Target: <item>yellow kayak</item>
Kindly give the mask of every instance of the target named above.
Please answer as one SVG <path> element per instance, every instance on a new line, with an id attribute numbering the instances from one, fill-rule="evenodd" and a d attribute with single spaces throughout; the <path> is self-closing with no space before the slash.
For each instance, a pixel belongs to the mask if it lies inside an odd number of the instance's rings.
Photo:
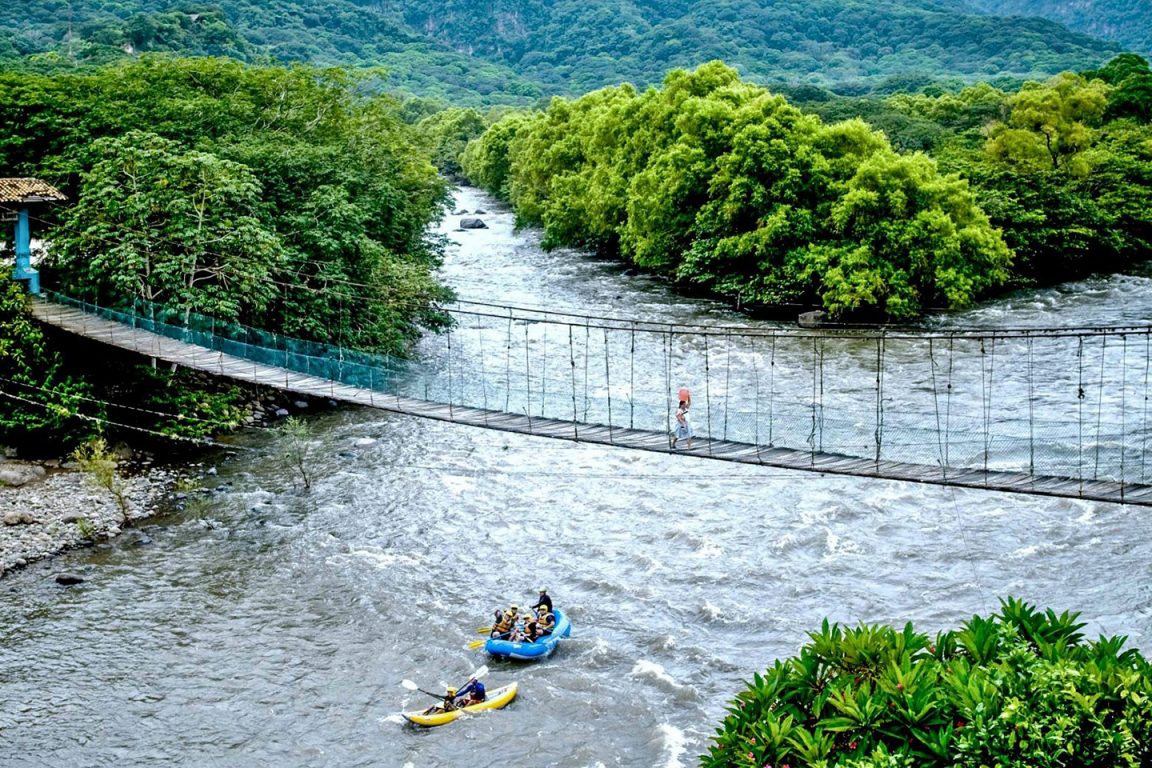
<path id="1" fill-rule="evenodd" d="M 488 691 L 486 700 L 472 705 L 446 712 L 437 706 L 421 711 L 401 712 L 402 716 L 409 721 L 418 725 L 429 727 L 442 725 L 453 721 L 465 713 L 473 713 L 488 710 L 500 709 L 506 706 L 516 697 L 518 689 L 518 683 L 514 682 L 508 685 Z"/>

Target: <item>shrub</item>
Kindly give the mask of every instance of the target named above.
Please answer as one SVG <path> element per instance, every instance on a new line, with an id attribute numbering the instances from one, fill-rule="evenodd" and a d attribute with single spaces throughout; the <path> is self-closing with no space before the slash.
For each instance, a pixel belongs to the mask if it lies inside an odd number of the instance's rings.
<path id="1" fill-rule="evenodd" d="M 758 675 L 736 698 L 701 764 L 706 768 L 737 766 L 891 768 L 942 766 L 1020 768 L 1067 766 L 1144 766 L 1152 764 L 1152 667 L 1135 649 L 1124 649 L 1125 636 L 1084 641 L 1076 613 L 1041 611 L 1021 600 L 1002 599 L 1000 612 L 987 618 L 974 616 L 959 629 L 940 633 L 934 640 L 906 625 L 903 630 L 865 624 L 853 629 L 826 622 L 797 655 Z"/>

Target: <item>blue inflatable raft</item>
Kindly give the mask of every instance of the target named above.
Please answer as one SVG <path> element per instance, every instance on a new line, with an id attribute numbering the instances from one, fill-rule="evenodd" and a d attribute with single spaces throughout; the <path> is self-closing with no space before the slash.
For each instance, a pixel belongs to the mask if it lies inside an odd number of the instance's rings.
<path id="1" fill-rule="evenodd" d="M 571 633 L 571 624 L 565 614 L 559 609 L 553 609 L 556 624 L 553 632 L 532 642 L 518 642 L 490 637 L 485 643 L 484 647 L 486 652 L 494 657 L 521 660 L 531 660 L 547 657 L 555 650 L 561 639 L 568 637 Z"/>

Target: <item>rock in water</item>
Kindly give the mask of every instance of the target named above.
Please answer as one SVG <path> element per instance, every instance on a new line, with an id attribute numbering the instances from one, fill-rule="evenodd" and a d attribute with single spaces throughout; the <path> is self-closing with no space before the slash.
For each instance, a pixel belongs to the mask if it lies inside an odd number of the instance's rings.
<path id="1" fill-rule="evenodd" d="M 56 575 L 55 580 L 58 584 L 65 585 L 73 585 L 82 583 L 86 580 L 82 576 L 72 573 L 60 573 Z"/>
<path id="2" fill-rule="evenodd" d="M 481 218 L 469 217 L 460 219 L 460 229 L 483 229 L 488 227 Z"/>
<path id="3" fill-rule="evenodd" d="M 818 328 L 825 324 L 826 312 L 819 310 L 801 313 L 798 318 L 798 323 L 801 328 Z"/>

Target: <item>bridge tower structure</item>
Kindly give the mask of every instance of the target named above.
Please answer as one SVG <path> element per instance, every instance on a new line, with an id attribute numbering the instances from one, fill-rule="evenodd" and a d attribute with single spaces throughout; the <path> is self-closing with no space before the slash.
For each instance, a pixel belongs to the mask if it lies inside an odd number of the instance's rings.
<path id="1" fill-rule="evenodd" d="M 28 294 L 40 294 L 39 273 L 32 265 L 31 255 L 30 208 L 35 205 L 65 201 L 67 197 L 47 183 L 35 178 L 0 178 L 0 220 L 14 223 L 14 237 L 15 263 L 12 275 L 14 280 L 25 282 Z"/>

